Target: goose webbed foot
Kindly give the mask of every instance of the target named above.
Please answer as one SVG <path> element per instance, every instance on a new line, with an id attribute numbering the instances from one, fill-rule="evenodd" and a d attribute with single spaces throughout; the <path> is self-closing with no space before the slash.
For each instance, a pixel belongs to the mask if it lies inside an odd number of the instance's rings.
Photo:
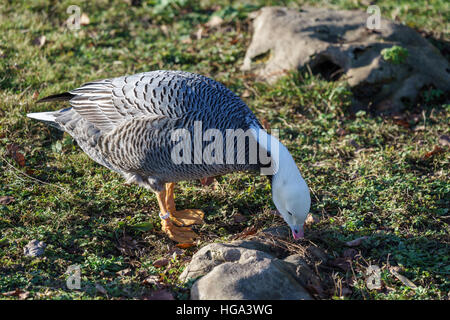
<path id="1" fill-rule="evenodd" d="M 185 244 L 189 244 L 193 243 L 198 236 L 190 227 L 183 227 L 175 225 L 175 223 L 169 218 L 167 219 L 162 219 L 161 221 L 162 227 L 162 231 L 172 240 L 179 243 Z"/>
<path id="2" fill-rule="evenodd" d="M 204 223 L 203 219 L 204 215 L 203 211 L 198 209 L 186 209 L 176 211 L 173 192 L 175 183 L 167 183 L 164 190 L 158 193 L 157 196 L 161 212 L 162 224 L 162 231 L 166 233 L 171 240 L 185 244 L 193 243 L 198 236 L 189 226 L 196 224 L 202 224 Z"/>

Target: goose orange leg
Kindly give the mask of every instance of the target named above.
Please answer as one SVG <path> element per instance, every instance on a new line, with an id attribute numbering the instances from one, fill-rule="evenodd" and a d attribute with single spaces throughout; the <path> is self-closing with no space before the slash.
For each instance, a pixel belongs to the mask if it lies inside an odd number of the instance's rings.
<path id="1" fill-rule="evenodd" d="M 204 215 L 204 211 L 197 209 L 186 209 L 177 211 L 175 206 L 174 197 L 174 191 L 175 183 L 166 183 L 166 204 L 168 211 L 172 213 L 173 220 L 177 225 L 182 226 L 190 226 L 196 224 L 202 224 L 204 223 L 203 219 Z"/>
<path id="2" fill-rule="evenodd" d="M 203 223 L 203 213 L 199 210 L 189 210 L 176 211 L 173 196 L 174 183 L 167 184 L 165 189 L 160 192 L 156 193 L 160 210 L 160 214 L 162 226 L 162 230 L 166 233 L 171 240 L 185 244 L 189 244 L 193 243 L 197 235 L 189 226 L 193 224 L 198 224 Z"/>

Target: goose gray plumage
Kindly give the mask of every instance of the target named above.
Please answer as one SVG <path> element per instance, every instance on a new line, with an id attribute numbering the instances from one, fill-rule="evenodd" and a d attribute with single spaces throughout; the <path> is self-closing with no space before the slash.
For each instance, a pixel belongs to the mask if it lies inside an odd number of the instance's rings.
<path id="1" fill-rule="evenodd" d="M 303 236 L 303 225 L 310 208 L 310 196 L 308 188 L 288 150 L 276 138 L 265 131 L 253 113 L 242 100 L 222 84 L 202 75 L 179 71 L 160 70 L 115 78 L 89 82 L 74 90 L 44 98 L 37 102 L 68 101 L 71 107 L 51 112 L 29 113 L 28 117 L 43 121 L 70 134 L 88 156 L 98 163 L 123 175 L 128 183 L 136 183 L 152 190 L 157 194 L 163 231 L 173 240 L 182 243 L 192 243 L 197 236 L 189 226 L 203 222 L 203 211 L 194 209 L 176 211 L 173 196 L 174 182 L 197 179 L 225 174 L 236 171 L 265 171 L 271 180 L 273 201 L 281 215 L 291 228 L 295 239 Z M 266 151 L 269 161 L 265 159 L 261 150 Z M 252 149 L 252 142 L 258 150 Z"/>

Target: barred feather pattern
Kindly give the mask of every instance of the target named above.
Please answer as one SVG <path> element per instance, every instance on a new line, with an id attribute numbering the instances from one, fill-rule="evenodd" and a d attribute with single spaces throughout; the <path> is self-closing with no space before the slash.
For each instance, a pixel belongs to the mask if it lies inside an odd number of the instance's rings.
<path id="1" fill-rule="evenodd" d="M 165 183 L 195 179 L 224 174 L 235 171 L 259 170 L 259 165 L 246 163 L 242 164 L 237 163 L 238 145 L 234 146 L 234 164 L 208 164 L 176 164 L 172 161 L 171 152 L 177 141 L 172 140 L 172 132 L 177 129 L 187 129 L 194 138 L 194 124 L 201 120 L 203 133 L 209 129 L 219 129 L 225 138 L 225 129 L 238 129 L 247 130 L 251 127 L 262 128 L 255 116 L 242 100 L 222 84 L 204 76 L 186 72 L 160 70 L 116 78 L 91 82 L 69 92 L 72 96 L 69 101 L 73 108 L 56 111 L 56 122 L 77 141 L 81 148 L 95 161 L 111 169 L 124 175 L 128 182 L 135 182 L 159 192 Z M 201 151 L 211 142 L 203 141 Z M 195 148 L 192 147 L 191 159 L 195 158 Z M 222 159 L 226 158 L 225 142 Z M 247 160 L 249 150 L 245 148 Z"/>

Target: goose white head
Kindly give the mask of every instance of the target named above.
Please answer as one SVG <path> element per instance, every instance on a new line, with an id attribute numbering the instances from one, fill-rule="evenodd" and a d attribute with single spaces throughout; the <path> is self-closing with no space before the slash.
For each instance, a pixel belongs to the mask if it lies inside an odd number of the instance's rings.
<path id="1" fill-rule="evenodd" d="M 272 179 L 272 194 L 273 202 L 283 218 L 291 228 L 294 239 L 303 238 L 304 234 L 303 226 L 310 209 L 311 199 L 309 189 L 298 168 L 294 160 L 286 147 L 274 137 L 261 129 L 259 136 L 258 143 L 262 140 L 270 141 L 268 149 L 271 155 L 273 172 Z M 266 135 L 265 139 L 261 139 L 262 135 Z"/>

